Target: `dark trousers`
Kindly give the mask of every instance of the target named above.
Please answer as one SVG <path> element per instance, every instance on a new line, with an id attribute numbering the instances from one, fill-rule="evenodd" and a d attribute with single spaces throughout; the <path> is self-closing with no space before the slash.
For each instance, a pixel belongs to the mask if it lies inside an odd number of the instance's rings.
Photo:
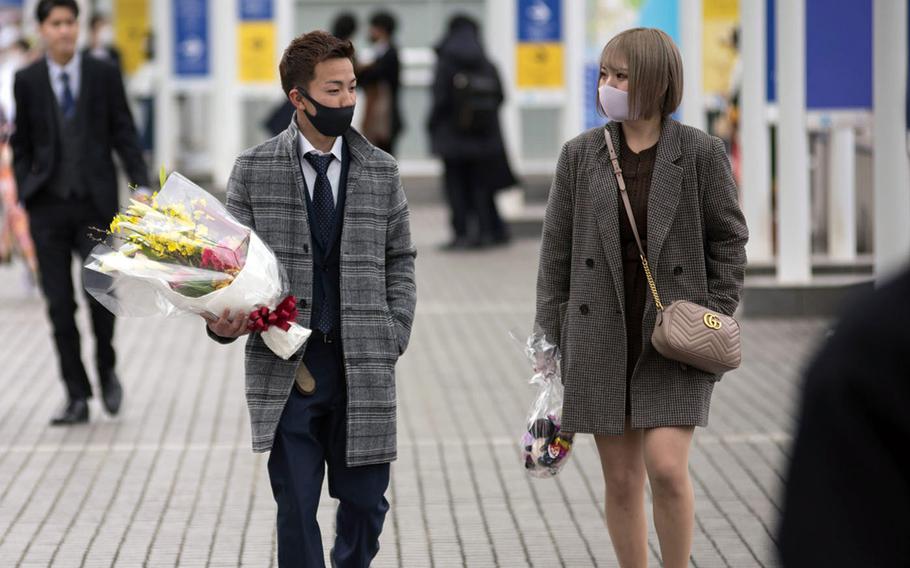
<path id="1" fill-rule="evenodd" d="M 487 179 L 487 161 L 461 160 L 444 159 L 446 196 L 450 207 L 452 229 L 456 239 L 498 240 L 505 237 L 505 227 L 496 207 L 495 200 L 495 192 L 491 187 Z"/>
<path id="2" fill-rule="evenodd" d="M 379 549 L 379 537 L 389 505 L 384 495 L 389 483 L 390 464 L 349 467 L 345 466 L 346 401 L 342 354 L 339 342 L 325 343 L 321 334 L 315 330 L 306 347 L 304 361 L 317 382 L 316 393 L 306 397 L 293 388 L 279 422 L 268 463 L 268 468 L 274 497 L 278 508 L 277 523 L 278 557 L 280 567 L 324 567 L 324 557 L 320 528 L 316 517 L 326 466 L 328 471 L 329 495 L 339 500 L 336 516 L 333 561 L 338 568 L 367 567 Z"/>
<path id="3" fill-rule="evenodd" d="M 75 320 L 76 306 L 72 273 L 72 254 L 75 250 L 84 261 L 97 243 L 90 236 L 98 237 L 92 229 L 106 229 L 111 219 L 99 213 L 90 199 L 64 199 L 43 194 L 28 203 L 30 226 L 36 250 L 40 273 L 40 281 L 46 300 L 62 377 L 70 399 L 91 398 L 92 390 L 81 357 L 80 337 Z M 102 378 L 115 367 L 115 355 L 113 342 L 115 316 L 86 293 L 91 314 L 92 326 L 96 341 L 96 366 Z"/>

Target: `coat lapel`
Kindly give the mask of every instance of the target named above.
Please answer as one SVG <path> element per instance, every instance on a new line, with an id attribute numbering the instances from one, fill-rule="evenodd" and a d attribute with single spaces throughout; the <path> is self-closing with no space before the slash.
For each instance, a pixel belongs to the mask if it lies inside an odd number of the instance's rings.
<path id="1" fill-rule="evenodd" d="M 601 133 L 594 147 L 594 153 L 590 175 L 590 186 L 595 215 L 603 247 L 608 263 L 617 297 L 622 302 L 624 297 L 622 261 L 621 259 L 618 211 L 619 188 L 611 164 L 605 139 Z M 619 127 L 617 123 L 608 123 L 605 128 L 610 134 L 615 148 L 619 148 Z"/>
<path id="2" fill-rule="evenodd" d="M 94 71 L 93 62 L 89 61 L 90 56 L 83 54 L 80 61 L 80 82 L 79 89 L 76 94 L 77 98 L 76 102 L 75 119 L 81 123 L 85 123 L 88 119 L 87 115 L 89 102 L 91 99 L 94 82 Z"/>
<path id="3" fill-rule="evenodd" d="M 358 186 L 364 167 L 373 151 L 372 145 L 358 132 L 353 128 L 349 128 L 344 137 L 350 156 L 348 168 L 345 197 L 345 205 L 343 213 L 343 221 L 341 239 L 342 251 L 349 249 L 345 245 L 351 224 L 350 219 L 353 210 L 356 214 L 358 199 Z"/>
<path id="4" fill-rule="evenodd" d="M 363 136 L 352 127 L 343 135 L 350 152 L 350 159 L 348 169 L 348 176 L 346 188 L 346 200 L 349 200 L 352 194 L 357 190 L 357 186 L 365 163 L 368 157 L 372 152 L 372 148 Z"/>
<path id="5" fill-rule="evenodd" d="M 38 75 L 38 84 L 45 99 L 44 107 L 50 111 L 42 114 L 47 118 L 48 128 L 50 132 L 52 140 L 55 140 L 57 135 L 57 109 L 59 105 L 50 80 L 48 63 L 44 57 L 39 60 Z"/>
<path id="6" fill-rule="evenodd" d="M 683 169 L 676 162 L 681 156 L 679 136 L 679 123 L 667 117 L 664 121 L 658 145 L 648 201 L 647 230 L 647 252 L 649 263 L 652 268 L 656 267 L 665 241 L 675 218 L 680 196 L 683 178 Z"/>
<path id="7" fill-rule="evenodd" d="M 291 216 L 302 225 L 302 229 L 297 234 L 297 242 L 294 247 L 302 251 L 302 245 L 309 242 L 310 236 L 309 220 L 307 215 L 306 196 L 305 198 L 306 187 L 298 156 L 298 138 L 299 132 L 295 117 L 282 135 L 282 153 L 291 161 L 297 195 L 296 206 Z"/>

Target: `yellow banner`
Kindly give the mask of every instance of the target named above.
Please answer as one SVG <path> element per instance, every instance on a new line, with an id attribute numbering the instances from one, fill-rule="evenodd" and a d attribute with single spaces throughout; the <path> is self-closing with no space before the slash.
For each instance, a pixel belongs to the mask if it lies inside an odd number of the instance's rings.
<path id="1" fill-rule="evenodd" d="M 270 83 L 277 80 L 276 39 L 276 27 L 272 21 L 258 21 L 256 22 L 243 22 L 239 24 L 237 30 L 238 80 L 243 83 Z"/>
<path id="2" fill-rule="evenodd" d="M 734 32 L 738 29 L 739 21 L 738 0 L 704 0 L 703 7 L 703 25 L 702 29 L 703 51 L 703 91 L 709 95 L 720 95 L 725 96 L 729 94 L 731 76 L 738 54 L 733 42 Z"/>
<path id="3" fill-rule="evenodd" d="M 739 16 L 739 0 L 703 0 L 703 4 L 702 8 L 703 14 L 703 18 L 707 20 L 715 19 L 728 20 L 738 20 Z"/>
<path id="4" fill-rule="evenodd" d="M 519 43 L 516 50 L 517 87 L 522 88 L 564 88 L 564 51 L 562 43 Z"/>
<path id="5" fill-rule="evenodd" d="M 113 13 L 112 22 L 114 27 L 115 43 L 121 55 L 124 74 L 130 74 L 137 70 L 146 60 L 146 43 L 150 32 L 149 19 L 149 0 L 115 0 L 113 6 Z"/>

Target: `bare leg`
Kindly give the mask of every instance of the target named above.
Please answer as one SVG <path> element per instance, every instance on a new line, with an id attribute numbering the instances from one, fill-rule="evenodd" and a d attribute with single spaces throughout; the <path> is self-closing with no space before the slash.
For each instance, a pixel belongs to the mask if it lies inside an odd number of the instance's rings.
<path id="1" fill-rule="evenodd" d="M 694 495 L 688 468 L 688 456 L 694 429 L 693 427 L 667 427 L 647 430 L 644 434 L 644 460 L 652 490 L 654 521 L 659 540 L 664 568 L 684 568 L 688 566 L 691 548 L 694 522 Z"/>
<path id="2" fill-rule="evenodd" d="M 645 469 L 643 455 L 643 435 L 641 430 L 632 430 L 627 420 L 625 432 L 622 436 L 595 436 L 604 475 L 606 490 L 606 518 L 608 531 L 621 568 L 647 568 L 647 523 L 644 505 L 644 493 Z"/>

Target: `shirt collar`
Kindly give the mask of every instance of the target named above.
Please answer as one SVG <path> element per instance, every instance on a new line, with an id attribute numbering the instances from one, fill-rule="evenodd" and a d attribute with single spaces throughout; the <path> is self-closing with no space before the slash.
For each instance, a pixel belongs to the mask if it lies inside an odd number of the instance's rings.
<path id="1" fill-rule="evenodd" d="M 299 140 L 300 150 L 301 157 L 311 152 L 315 152 L 321 155 L 324 153 L 316 149 L 303 134 L 302 132 L 299 132 L 298 136 Z M 329 153 L 333 155 L 339 162 L 342 162 L 342 151 L 343 137 L 338 135 Z"/>
<path id="2" fill-rule="evenodd" d="M 46 58 L 49 69 L 54 77 L 58 77 L 64 71 L 68 73 L 71 79 L 78 71 L 81 60 L 81 53 L 77 51 L 67 64 L 62 66 L 56 63 L 53 59 L 48 56 Z"/>

